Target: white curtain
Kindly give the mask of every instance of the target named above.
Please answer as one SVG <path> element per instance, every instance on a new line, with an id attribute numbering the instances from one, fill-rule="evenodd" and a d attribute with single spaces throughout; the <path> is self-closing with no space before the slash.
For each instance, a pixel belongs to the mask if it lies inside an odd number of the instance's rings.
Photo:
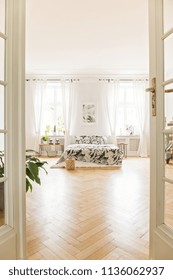
<path id="1" fill-rule="evenodd" d="M 44 96 L 46 89 L 47 82 L 44 80 L 30 80 L 26 82 L 26 149 L 32 149 L 38 151 L 39 151 L 39 145 L 41 137 L 41 130 L 43 118 Z"/>
<path id="2" fill-rule="evenodd" d="M 105 125 L 109 130 L 110 139 L 110 143 L 112 143 L 116 144 L 116 133 L 117 113 L 118 100 L 119 84 L 119 80 L 108 80 L 110 79 L 101 81 L 101 88 L 102 88 L 101 92 L 101 96 L 103 111 L 105 114 L 105 121 L 104 119 Z"/>
<path id="3" fill-rule="evenodd" d="M 110 94 L 111 98 L 109 100 L 109 105 L 110 111 L 109 115 L 111 123 L 111 131 L 112 143 L 115 143 L 116 145 L 116 137 L 117 119 L 117 111 L 118 103 L 119 85 L 119 80 L 113 80 L 111 81 L 110 82 Z"/>
<path id="4" fill-rule="evenodd" d="M 62 92 L 63 110 L 64 123 L 65 133 L 64 146 L 65 148 L 70 144 L 71 140 L 71 128 L 72 116 L 72 112 L 74 100 L 74 92 L 73 81 L 71 80 L 65 80 L 63 81 L 62 82 Z"/>
<path id="5" fill-rule="evenodd" d="M 134 97 L 137 115 L 138 122 L 139 126 L 140 136 L 140 142 L 138 151 L 138 155 L 142 157 L 147 157 L 149 154 L 149 150 L 148 146 L 149 140 L 149 97 L 146 93 L 145 90 L 147 87 L 148 82 L 145 80 L 135 80 L 134 83 Z"/>

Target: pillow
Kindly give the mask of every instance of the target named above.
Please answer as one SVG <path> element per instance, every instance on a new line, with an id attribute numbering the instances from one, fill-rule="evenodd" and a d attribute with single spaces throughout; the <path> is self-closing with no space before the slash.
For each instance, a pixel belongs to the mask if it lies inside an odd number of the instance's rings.
<path id="1" fill-rule="evenodd" d="M 76 138 L 75 141 L 76 144 L 105 144 L 106 142 L 106 140 L 104 136 L 98 136 L 92 135 L 94 136 L 84 136 L 74 137 Z"/>
<path id="2" fill-rule="evenodd" d="M 78 144 L 91 144 L 91 140 L 90 136 L 78 136 L 80 137 L 76 137 L 75 143 Z"/>
<path id="3" fill-rule="evenodd" d="M 105 144 L 105 140 L 103 136 L 91 136 L 91 143 L 94 144 Z"/>

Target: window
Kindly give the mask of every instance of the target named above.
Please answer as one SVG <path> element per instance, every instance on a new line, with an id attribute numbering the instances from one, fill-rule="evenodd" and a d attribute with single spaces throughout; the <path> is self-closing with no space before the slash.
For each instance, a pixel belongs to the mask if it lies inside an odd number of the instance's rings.
<path id="1" fill-rule="evenodd" d="M 128 135 L 133 134 L 138 135 L 139 133 L 139 128 L 136 113 L 135 103 L 133 91 L 133 82 L 120 82 L 118 96 L 117 116 L 117 123 L 116 134 L 119 135 Z"/>
<path id="2" fill-rule="evenodd" d="M 43 118 L 41 127 L 41 131 L 42 135 L 63 135 L 64 131 L 63 111 L 62 96 L 62 87 L 60 83 L 56 83 L 50 82 L 47 85 L 46 90 L 44 94 L 43 101 Z"/>

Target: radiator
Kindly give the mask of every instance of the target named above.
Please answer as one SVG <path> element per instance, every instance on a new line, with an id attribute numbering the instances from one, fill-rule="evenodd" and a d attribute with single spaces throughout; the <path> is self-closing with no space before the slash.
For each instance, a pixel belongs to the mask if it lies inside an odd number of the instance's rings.
<path id="1" fill-rule="evenodd" d="M 131 136 L 130 135 L 128 136 L 118 136 L 117 139 L 117 144 L 123 143 L 127 144 L 127 156 L 137 156 L 138 149 L 139 147 L 140 137 L 138 136 L 133 136 L 135 135 Z"/>
<path id="2" fill-rule="evenodd" d="M 129 138 L 129 152 L 137 152 L 139 147 L 139 140 L 140 142 L 139 138 L 136 138 L 132 139 L 134 138 Z"/>

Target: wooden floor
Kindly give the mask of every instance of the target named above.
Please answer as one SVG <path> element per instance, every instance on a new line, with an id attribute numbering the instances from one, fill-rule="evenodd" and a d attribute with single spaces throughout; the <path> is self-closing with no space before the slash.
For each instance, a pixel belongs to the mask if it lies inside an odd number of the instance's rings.
<path id="1" fill-rule="evenodd" d="M 98 260 L 102 259 L 109 260 L 119 259 L 123 260 L 138 259 L 148 259 L 149 249 L 148 235 L 149 225 L 149 159 L 143 158 L 128 158 L 123 161 L 122 169 L 113 170 L 81 170 L 68 171 L 65 169 L 48 169 L 48 175 L 42 174 L 42 186 L 35 186 L 32 193 L 27 193 L 27 237 L 28 259 L 36 260 L 40 259 L 55 260 Z M 55 164 L 56 159 L 51 157 L 49 164 Z"/>

